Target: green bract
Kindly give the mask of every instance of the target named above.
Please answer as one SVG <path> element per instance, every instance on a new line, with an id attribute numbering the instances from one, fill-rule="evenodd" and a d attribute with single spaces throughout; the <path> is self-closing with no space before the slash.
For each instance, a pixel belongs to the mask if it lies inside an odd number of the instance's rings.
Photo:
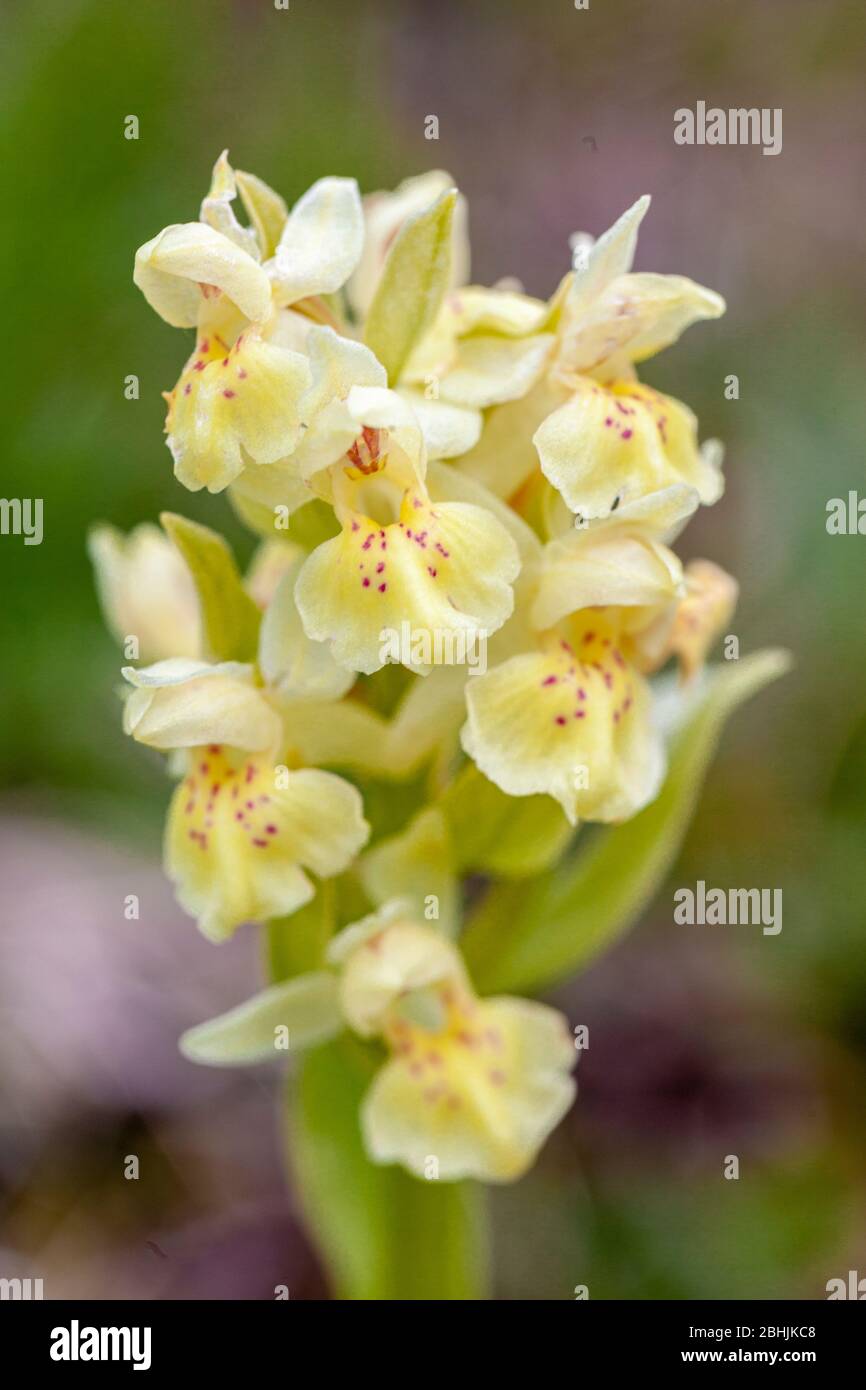
<path id="1" fill-rule="evenodd" d="M 365 341 L 385 367 L 390 385 L 396 382 L 413 349 L 433 323 L 441 304 L 449 279 L 451 260 L 451 238 L 456 189 L 443 194 L 430 208 L 407 221 L 400 231 L 388 258 L 366 320 Z"/>

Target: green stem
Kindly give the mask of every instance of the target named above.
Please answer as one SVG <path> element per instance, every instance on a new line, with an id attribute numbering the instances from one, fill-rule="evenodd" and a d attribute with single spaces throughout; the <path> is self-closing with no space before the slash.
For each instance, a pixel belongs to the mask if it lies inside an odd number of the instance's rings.
<path id="1" fill-rule="evenodd" d="M 330 1273 L 335 1296 L 347 1300 L 484 1300 L 489 1298 L 488 1226 L 485 1189 L 475 1182 L 449 1183 L 414 1178 L 398 1167 L 370 1164 L 362 1144 L 358 1112 L 382 1058 L 380 1051 L 346 1034 L 340 1039 L 309 1054 L 287 1092 L 287 1145 L 304 1211 Z"/>
<path id="2" fill-rule="evenodd" d="M 350 1300 L 480 1300 L 489 1297 L 488 1226 L 485 1189 L 474 1183 L 447 1183 L 415 1178 L 397 1167 L 371 1164 L 363 1147 L 359 1117 L 363 1100 L 386 1056 L 382 1049 L 346 1033 L 334 1042 L 309 1052 L 290 1073 L 282 1098 L 285 1161 L 314 1240 L 328 1271 L 335 1296 Z M 337 927 L 338 888 L 333 881 L 320 884 L 315 899 L 297 914 L 267 924 L 265 945 L 268 974 L 273 983 L 322 966 L 328 941 Z"/>

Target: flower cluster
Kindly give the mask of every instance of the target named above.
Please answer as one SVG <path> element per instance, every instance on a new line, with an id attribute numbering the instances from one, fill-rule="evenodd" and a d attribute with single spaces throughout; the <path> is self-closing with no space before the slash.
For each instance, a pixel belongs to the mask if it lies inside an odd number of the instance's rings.
<path id="1" fill-rule="evenodd" d="M 123 727 L 138 742 L 166 753 L 177 782 L 166 827 L 166 865 L 182 905 L 214 941 L 249 921 L 284 924 L 336 881 L 337 930 L 307 968 L 184 1037 L 186 1055 L 215 1064 L 271 1055 L 276 1029 L 288 1027 L 293 1049 L 351 1029 L 382 1057 L 359 1121 L 370 1158 L 421 1172 L 432 1154 L 443 1178 L 511 1179 L 523 1172 L 572 1101 L 574 1050 L 563 1017 L 548 1007 L 512 998 L 477 999 L 459 952 L 459 876 L 491 867 L 460 843 L 457 827 L 498 799 L 525 798 L 556 856 L 579 821 L 621 822 L 653 800 L 664 776 L 665 752 L 648 677 L 676 657 L 684 680 L 693 678 L 736 603 L 735 581 L 706 560 L 684 567 L 670 546 L 692 513 L 721 496 L 720 446 L 700 441 L 689 408 L 640 382 L 636 368 L 698 320 L 722 313 L 720 297 L 684 278 L 631 271 L 644 197 L 595 242 L 582 238 L 572 267 L 547 303 L 507 284 L 483 289 L 470 281 L 465 203 L 444 173 L 434 172 L 362 200 L 352 179 L 322 178 L 291 208 L 259 178 L 233 169 L 222 154 L 197 221 L 169 226 L 137 251 L 133 278 L 149 303 L 170 326 L 195 332 L 195 344 L 167 398 L 166 432 L 177 478 L 188 489 L 223 493 L 261 543 L 243 579 L 221 536 L 173 514 L 126 537 L 100 526 L 90 538 L 106 618 L 129 658 Z"/>

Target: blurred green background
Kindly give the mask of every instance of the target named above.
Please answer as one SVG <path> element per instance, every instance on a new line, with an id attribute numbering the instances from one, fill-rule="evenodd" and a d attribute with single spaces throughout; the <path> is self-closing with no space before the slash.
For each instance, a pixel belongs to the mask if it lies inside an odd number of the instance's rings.
<path id="1" fill-rule="evenodd" d="M 144 1056 L 137 1060 L 149 1083 L 78 1096 L 69 1114 L 48 1103 L 25 1143 L 14 1087 L 44 1084 L 76 996 L 75 869 L 91 863 L 89 923 L 99 919 L 106 853 L 134 854 L 155 882 L 166 782 L 161 767 L 120 735 L 116 652 L 101 625 L 84 545 L 87 526 L 101 518 L 126 529 L 171 507 L 225 530 L 244 559 L 253 549 L 223 499 L 181 493 L 162 439 L 163 401 L 188 347 L 147 308 L 130 281 L 134 249 L 167 223 L 193 219 L 221 149 L 293 200 L 323 173 L 354 175 L 367 192 L 432 167 L 447 167 L 469 199 L 476 280 L 517 275 L 531 292 L 547 296 L 567 268 L 572 230 L 602 231 L 643 191 L 653 194 L 636 268 L 686 274 L 724 293 L 729 313 L 647 365 L 647 380 L 687 401 L 727 449 L 728 495 L 687 530 L 680 551 L 715 559 L 739 577 L 743 597 L 734 625 L 743 653 L 771 644 L 793 649 L 796 671 L 738 715 L 726 736 L 673 880 L 629 940 L 560 997 L 574 1021 L 592 1026 L 579 1103 L 529 1179 L 495 1196 L 497 1293 L 506 1298 L 568 1298 L 580 1283 L 596 1298 L 822 1297 L 827 1279 L 866 1266 L 866 631 L 861 612 L 866 537 L 827 535 L 826 503 L 864 482 L 864 282 L 862 235 L 866 13 L 844 0 L 734 0 L 723 6 L 675 0 L 596 0 L 579 12 L 567 0 L 373 3 L 295 0 L 282 12 L 269 0 L 149 0 L 145 6 L 81 0 L 43 7 L 3 0 L 0 117 L 6 207 L 0 244 L 5 334 L 3 496 L 44 498 L 44 544 L 0 537 L 0 773 L 5 856 L 0 960 L 14 991 L 48 976 L 60 1021 L 46 1022 L 41 1067 L 6 1080 L 1 1249 L 55 1271 L 55 1294 L 269 1297 L 259 1239 L 279 1264 L 293 1243 L 298 1296 L 317 1296 L 325 1285 L 297 1226 L 256 1210 L 247 1226 L 235 1220 L 263 1183 L 281 1209 L 276 1157 L 252 1158 L 248 1146 L 274 1146 L 266 1105 L 224 1171 L 196 1125 L 186 1128 L 166 1053 L 166 1090 Z M 754 928 L 674 927 L 672 889 L 702 879 L 714 886 L 783 888 L 784 931 L 773 938 Z M 682 148 L 673 143 L 673 111 L 696 104 L 783 108 L 783 153 L 768 159 L 755 147 Z M 123 1153 L 130 1133 L 155 1156 L 135 1193 L 118 1186 L 106 1153 Z M 149 926 L 153 995 L 171 992 L 181 967 L 160 957 L 158 926 Z M 245 947 L 216 966 L 227 1003 L 255 966 Z M 117 1035 L 94 1013 L 89 1046 L 116 1049 Z M 245 1104 L 234 1081 L 218 1092 L 229 1115 Z M 722 1181 L 723 1157 L 740 1156 L 740 1182 Z M 87 949 L 90 988 L 102 958 L 98 936 Z M 140 377 L 140 400 L 123 398 L 128 373 Z M 124 139 L 124 117 L 138 116 L 140 139 Z M 429 114 L 439 116 L 439 142 L 423 138 Z M 739 400 L 725 400 L 724 378 L 738 375 Z"/>

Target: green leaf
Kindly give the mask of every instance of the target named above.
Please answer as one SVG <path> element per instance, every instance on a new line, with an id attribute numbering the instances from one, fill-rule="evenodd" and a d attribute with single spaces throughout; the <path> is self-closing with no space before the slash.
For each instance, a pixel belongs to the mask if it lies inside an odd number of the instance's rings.
<path id="1" fill-rule="evenodd" d="M 159 520 L 189 568 L 197 591 L 201 613 L 206 658 L 215 661 L 253 661 L 256 657 L 260 611 L 245 589 L 229 546 L 220 535 L 206 527 L 174 513 L 164 512 Z"/>
<path id="2" fill-rule="evenodd" d="M 473 763 L 467 763 L 443 794 L 438 804 L 448 821 L 459 870 L 480 871 L 508 878 L 519 878 L 540 873 L 559 859 L 575 832 L 558 803 L 542 794 L 520 798 L 509 797 L 484 776 Z"/>
<path id="3" fill-rule="evenodd" d="M 307 1220 L 328 1264 L 337 1298 L 352 1300 L 470 1300 L 487 1298 L 487 1257 L 485 1195 L 482 1186 L 472 1183 L 443 1183 L 414 1178 L 398 1167 L 371 1165 L 363 1149 L 359 1124 L 359 1106 L 380 1061 L 379 1051 L 348 1034 L 305 1057 L 290 1095 L 290 1151 Z"/>
<path id="4" fill-rule="evenodd" d="M 599 832 L 588 847 L 549 878 L 493 888 L 482 903 L 460 944 L 481 993 L 538 991 L 575 972 L 628 929 L 652 899 L 673 864 L 695 806 L 701 783 L 727 717 L 738 705 L 788 669 L 791 661 L 783 651 L 764 651 L 725 668 L 717 668 L 672 747 L 668 776 L 656 801 L 622 826 Z"/>
<path id="5" fill-rule="evenodd" d="M 185 1032 L 179 1042 L 180 1050 L 187 1059 L 201 1064 L 218 1066 L 247 1064 L 284 1057 L 286 1052 L 313 1045 L 335 1036 L 344 1026 L 342 1014 L 338 1004 L 336 976 L 331 972 L 318 970 L 269 987 L 227 1012 Z M 278 1029 L 288 1029 L 287 1048 L 278 1047 Z"/>
<path id="6" fill-rule="evenodd" d="M 453 189 L 441 195 L 431 207 L 405 222 L 391 249 L 367 317 L 364 339 L 386 370 L 391 386 L 397 381 L 413 348 L 433 322 L 441 304 L 450 277 L 452 221 L 457 194 Z"/>

